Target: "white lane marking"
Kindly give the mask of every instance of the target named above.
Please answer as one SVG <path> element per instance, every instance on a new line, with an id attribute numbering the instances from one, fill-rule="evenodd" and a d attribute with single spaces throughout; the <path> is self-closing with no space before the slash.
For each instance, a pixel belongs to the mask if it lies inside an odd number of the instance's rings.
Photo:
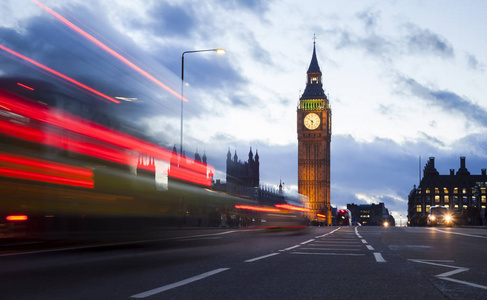
<path id="1" fill-rule="evenodd" d="M 374 251 L 375 249 L 372 247 L 374 246 L 368 245 L 365 246 L 369 249 L 368 250 Z"/>
<path id="2" fill-rule="evenodd" d="M 487 286 L 485 286 L 469 282 L 465 281 L 463 281 L 447 277 L 438 277 L 438 278 L 449 281 L 453 282 L 470 286 L 483 289 L 487 289 Z"/>
<path id="3" fill-rule="evenodd" d="M 266 255 L 251 259 L 247 260 L 244 261 L 246 262 L 252 262 L 263 259 L 277 255 L 281 254 L 279 253 L 272 253 L 267 255 Z"/>
<path id="4" fill-rule="evenodd" d="M 367 241 L 365 239 L 361 239 L 361 240 L 363 244 L 367 244 Z"/>
<path id="5" fill-rule="evenodd" d="M 324 234 L 320 236 L 316 236 L 315 238 L 322 238 L 332 234 L 342 228 L 340 227 L 336 229 L 335 229 L 332 231 L 328 233 Z"/>
<path id="6" fill-rule="evenodd" d="M 317 247 L 362 247 L 362 244 L 343 244 L 327 243 L 323 243 L 317 244 L 319 243 L 314 243 L 306 246 Z"/>
<path id="7" fill-rule="evenodd" d="M 451 260 L 431 260 L 411 259 L 407 259 L 410 261 L 419 263 L 445 267 L 450 268 L 456 269 L 454 270 L 436 275 L 434 276 L 440 279 L 453 282 L 470 286 L 487 290 L 487 286 L 473 283 L 452 278 L 448 277 L 462 272 L 465 272 L 469 270 L 469 268 L 460 267 L 448 265 L 440 264 L 437 262 L 454 262 Z"/>
<path id="8" fill-rule="evenodd" d="M 321 252 L 323 253 L 311 252 L 289 252 L 292 254 L 309 255 L 322 255 L 339 256 L 364 256 L 365 254 L 347 253 L 329 253 Z"/>
<path id="9" fill-rule="evenodd" d="M 299 249 L 306 250 L 323 251 L 361 251 L 361 249 L 357 249 L 343 248 L 301 248 Z"/>
<path id="10" fill-rule="evenodd" d="M 165 291 L 197 281 L 208 277 L 219 273 L 231 269 L 229 268 L 220 268 L 215 270 L 198 275 L 178 282 L 167 285 L 154 289 L 141 293 L 131 296 L 131 298 L 145 298 Z"/>
<path id="11" fill-rule="evenodd" d="M 317 241 L 314 243 L 319 244 L 335 244 L 352 245 L 358 245 L 356 244 L 362 245 L 358 242 L 335 242 L 332 240 L 325 240 L 321 241 Z"/>
<path id="12" fill-rule="evenodd" d="M 438 277 L 448 277 L 458 273 L 464 272 L 469 270 L 468 268 L 460 267 L 458 269 L 447 272 L 441 274 L 435 275 Z"/>
<path id="13" fill-rule="evenodd" d="M 362 239 L 362 237 L 358 232 L 358 227 L 355 227 L 355 234 L 356 234 L 358 238 Z"/>
<path id="14" fill-rule="evenodd" d="M 309 240 L 301 243 L 301 245 L 302 245 L 315 241 L 315 239 L 311 239 Z"/>
<path id="15" fill-rule="evenodd" d="M 302 245 L 297 245 L 290 247 L 283 250 L 279 250 L 282 251 L 288 251 L 299 247 Z"/>
<path id="16" fill-rule="evenodd" d="M 486 239 L 487 237 L 487 236 L 483 236 L 468 234 L 460 233 L 451 231 L 447 231 L 434 228 L 433 229 L 433 230 L 445 233 L 447 233 L 459 235 L 471 237 L 482 238 Z"/>
<path id="17" fill-rule="evenodd" d="M 386 262 L 386 260 L 382 257 L 381 253 L 377 252 L 374 252 L 373 254 L 376 260 L 376 262 Z"/>

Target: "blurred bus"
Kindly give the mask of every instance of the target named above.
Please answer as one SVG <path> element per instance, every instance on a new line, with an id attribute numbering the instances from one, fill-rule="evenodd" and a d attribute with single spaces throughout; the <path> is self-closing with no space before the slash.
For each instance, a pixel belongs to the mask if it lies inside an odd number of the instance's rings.
<path id="1" fill-rule="evenodd" d="M 139 103 L 121 100 L 118 104 L 102 100 L 92 95 L 59 87 L 47 82 L 25 78 L 0 78 L 0 196 L 0 238 L 68 238 L 86 235 L 97 236 L 133 233 L 148 233 L 162 229 L 178 227 L 228 227 L 238 223 L 231 220 L 233 215 L 243 219 L 246 226 L 260 226 L 264 219 L 267 226 L 282 225 L 290 226 L 304 224 L 301 217 L 304 207 L 285 197 L 273 203 L 262 203 L 257 199 L 212 190 L 214 169 L 206 163 L 206 159 L 192 159 L 159 145 L 160 141 L 143 126 L 145 120 L 154 116 L 156 109 L 151 102 Z"/>
<path id="2" fill-rule="evenodd" d="M 339 209 L 341 210 L 337 210 L 336 221 L 337 219 L 337 226 L 348 226 L 352 225 L 352 216 L 350 210 L 346 209 Z"/>

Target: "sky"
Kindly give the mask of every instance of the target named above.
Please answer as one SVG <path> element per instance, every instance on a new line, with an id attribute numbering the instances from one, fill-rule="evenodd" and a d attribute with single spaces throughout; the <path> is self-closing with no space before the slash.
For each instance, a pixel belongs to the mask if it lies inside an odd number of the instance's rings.
<path id="1" fill-rule="evenodd" d="M 297 191 L 297 153 L 296 108 L 306 83 L 306 75 L 315 42 L 318 62 L 323 74 L 323 85 L 332 109 L 331 176 L 331 205 L 343 209 L 347 203 L 363 204 L 384 202 L 398 222 L 406 223 L 407 197 L 413 186 L 418 184 L 421 170 L 429 157 L 435 157 L 437 170 L 443 174 L 460 167 L 460 156 L 465 156 L 467 167 L 472 174 L 480 174 L 482 168 L 487 168 L 487 77 L 487 19 L 487 2 L 482 0 L 456 1 L 443 0 L 337 1 L 312 1 L 216 0 L 202 1 L 82 0 L 41 2 L 151 74 L 168 88 L 163 88 L 121 62 L 65 25 L 31 0 L 5 0 L 0 3 L 0 44 L 113 96 L 136 98 L 137 109 L 123 112 L 122 119 L 135 123 L 160 145 L 168 148 L 179 147 L 181 111 L 181 101 L 169 91 L 181 92 L 181 56 L 184 51 L 223 48 L 228 52 L 221 56 L 212 51 L 185 54 L 184 119 L 184 148 L 188 157 L 196 151 L 208 155 L 208 162 L 216 168 L 215 179 L 224 179 L 226 153 L 230 150 L 246 161 L 250 147 L 260 155 L 260 183 L 276 188 L 281 180 L 288 191 Z M 0 76 L 47 76 L 0 50 Z"/>

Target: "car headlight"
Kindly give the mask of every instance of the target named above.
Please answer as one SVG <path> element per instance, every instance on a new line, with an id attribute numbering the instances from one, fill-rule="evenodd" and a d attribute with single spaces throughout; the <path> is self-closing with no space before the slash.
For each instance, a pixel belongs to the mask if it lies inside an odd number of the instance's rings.
<path id="1" fill-rule="evenodd" d="M 437 218 L 433 215 L 431 215 L 430 218 L 431 221 L 433 221 Z"/>
<path id="2" fill-rule="evenodd" d="M 452 218 L 450 215 L 446 215 L 445 218 L 446 221 L 449 222 L 453 219 Z"/>
<path id="3" fill-rule="evenodd" d="M 384 222 L 383 224 L 386 228 L 389 224 L 388 222 Z"/>

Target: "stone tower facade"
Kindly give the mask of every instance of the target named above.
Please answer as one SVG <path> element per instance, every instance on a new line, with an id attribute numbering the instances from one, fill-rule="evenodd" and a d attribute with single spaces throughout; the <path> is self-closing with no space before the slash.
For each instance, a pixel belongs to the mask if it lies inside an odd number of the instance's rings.
<path id="1" fill-rule="evenodd" d="M 317 214 L 326 215 L 326 223 L 331 226 L 330 185 L 330 153 L 331 131 L 331 110 L 328 99 L 324 91 L 322 81 L 322 74 L 316 56 L 316 45 L 314 44 L 311 62 L 307 72 L 307 81 L 305 90 L 300 99 L 297 111 L 298 166 L 298 192 L 308 197 L 310 213 L 312 219 L 317 219 Z"/>

